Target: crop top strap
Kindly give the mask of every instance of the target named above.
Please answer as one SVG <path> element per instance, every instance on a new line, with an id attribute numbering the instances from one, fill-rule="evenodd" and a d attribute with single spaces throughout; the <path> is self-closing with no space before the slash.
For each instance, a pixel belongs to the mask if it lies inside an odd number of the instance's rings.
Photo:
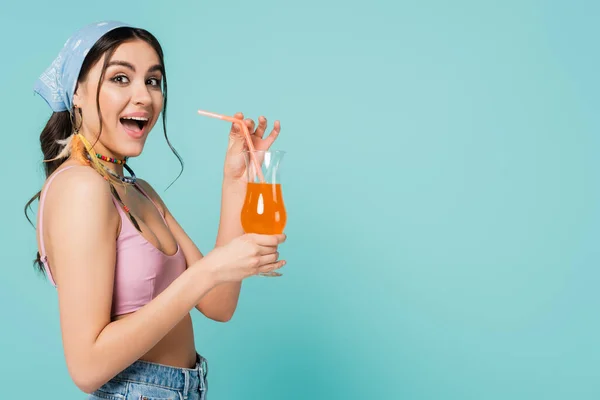
<path id="1" fill-rule="evenodd" d="M 138 183 L 134 183 L 135 187 L 149 200 L 150 200 L 161 216 L 164 222 L 168 225 L 166 220 L 165 216 L 158 205 L 156 203 L 142 188 Z"/>

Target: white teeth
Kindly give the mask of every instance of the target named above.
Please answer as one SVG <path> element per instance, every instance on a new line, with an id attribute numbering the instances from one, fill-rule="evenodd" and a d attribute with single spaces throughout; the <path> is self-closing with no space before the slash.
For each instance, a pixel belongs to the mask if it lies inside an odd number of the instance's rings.
<path id="1" fill-rule="evenodd" d="M 142 121 L 147 122 L 148 120 L 148 118 L 142 117 L 124 117 L 121 119 L 128 119 Z"/>

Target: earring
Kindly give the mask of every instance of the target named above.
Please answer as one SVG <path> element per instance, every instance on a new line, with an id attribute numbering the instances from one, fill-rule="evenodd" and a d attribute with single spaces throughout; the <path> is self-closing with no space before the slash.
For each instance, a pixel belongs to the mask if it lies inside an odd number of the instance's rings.
<path id="1" fill-rule="evenodd" d="M 74 128 L 74 134 L 76 135 L 78 134 L 83 122 L 82 113 L 82 109 L 75 104 L 73 106 L 73 112 L 69 113 L 71 114 L 71 121 Z M 79 112 L 80 118 L 80 122 L 79 126 L 75 126 L 75 122 L 76 120 L 74 117 L 74 112 L 77 110 Z"/>

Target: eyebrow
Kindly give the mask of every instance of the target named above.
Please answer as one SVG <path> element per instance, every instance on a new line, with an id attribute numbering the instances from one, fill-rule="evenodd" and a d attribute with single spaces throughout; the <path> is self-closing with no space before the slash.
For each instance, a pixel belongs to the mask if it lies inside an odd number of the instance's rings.
<path id="1" fill-rule="evenodd" d="M 120 61 L 116 60 L 118 61 L 111 61 L 107 66 L 107 68 L 111 66 L 122 66 L 127 68 L 133 71 L 134 72 L 136 71 L 135 67 L 130 63 L 125 61 Z M 163 66 L 159 64 L 156 64 L 148 69 L 148 72 L 153 72 L 158 71 L 163 72 Z"/>

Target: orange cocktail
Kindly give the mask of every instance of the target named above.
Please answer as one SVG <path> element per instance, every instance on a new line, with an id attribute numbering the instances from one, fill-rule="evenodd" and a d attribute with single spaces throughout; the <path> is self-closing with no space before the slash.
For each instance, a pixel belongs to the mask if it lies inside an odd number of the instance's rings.
<path id="1" fill-rule="evenodd" d="M 246 168 L 247 188 L 244 204 L 241 211 L 241 221 L 243 229 L 247 233 L 270 234 L 278 234 L 283 233 L 287 219 L 287 214 L 283 199 L 280 177 L 280 166 L 284 151 L 249 151 L 244 152 Z M 272 271 L 272 272 L 259 275 L 266 276 L 281 276 L 280 272 Z"/>
<path id="2" fill-rule="evenodd" d="M 245 200 L 241 214 L 241 220 L 245 233 L 274 234 L 279 234 L 283 232 L 286 223 L 287 217 L 282 195 L 281 187 L 280 183 L 260 183 L 248 182 Z"/>

